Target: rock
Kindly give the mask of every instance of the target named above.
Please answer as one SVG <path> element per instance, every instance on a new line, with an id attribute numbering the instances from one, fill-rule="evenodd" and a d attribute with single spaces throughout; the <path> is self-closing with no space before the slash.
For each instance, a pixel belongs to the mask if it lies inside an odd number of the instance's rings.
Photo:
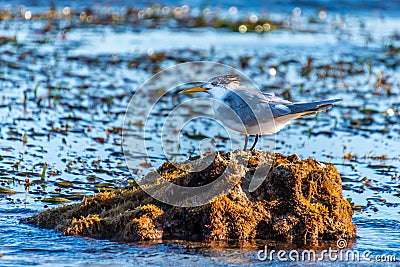
<path id="1" fill-rule="evenodd" d="M 219 152 L 209 167 L 197 173 L 182 171 L 190 169 L 192 163 L 188 161 L 180 164 L 165 163 L 158 170 L 162 177 L 177 184 L 187 186 L 197 186 L 206 184 L 217 178 L 232 159 L 247 157 L 247 166 L 234 169 L 238 171 L 244 170 L 241 176 L 231 190 L 214 198 L 209 204 L 196 207 L 179 207 L 167 205 L 152 198 L 137 186 L 132 186 L 110 192 L 100 193 L 91 197 L 86 197 L 81 203 L 50 209 L 26 219 L 26 222 L 35 224 L 43 228 L 49 228 L 61 231 L 66 235 L 79 235 L 125 242 L 144 240 L 174 239 L 191 240 L 225 240 L 268 239 L 286 241 L 298 244 L 314 243 L 320 240 L 350 239 L 356 237 L 356 227 L 352 222 L 353 211 L 350 204 L 342 197 L 342 188 L 340 175 L 332 164 L 321 163 L 312 159 L 301 160 L 297 155 L 287 156 L 256 150 L 250 152 L 238 150 L 230 153 Z M 271 169 L 259 188 L 253 192 L 248 191 L 250 180 L 257 167 L 272 162 Z M 203 155 L 197 161 L 207 157 Z"/>

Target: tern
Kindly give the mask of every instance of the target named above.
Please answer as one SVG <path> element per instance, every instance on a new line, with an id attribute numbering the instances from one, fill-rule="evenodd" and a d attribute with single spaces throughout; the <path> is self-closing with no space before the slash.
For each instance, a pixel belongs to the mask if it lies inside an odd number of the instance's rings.
<path id="1" fill-rule="evenodd" d="M 214 101 L 213 108 L 216 116 L 223 124 L 232 129 L 246 135 L 244 149 L 247 150 L 249 136 L 255 135 L 254 142 L 250 150 L 254 149 L 258 141 L 260 135 L 277 133 L 293 120 L 314 114 L 329 108 L 335 103 L 343 99 L 333 99 L 311 102 L 291 102 L 278 97 L 271 93 L 264 93 L 257 89 L 251 89 L 240 85 L 239 78 L 237 75 L 224 75 L 215 77 L 199 85 L 180 91 L 179 94 L 185 94 L 197 92 L 205 92 L 209 94 Z"/>

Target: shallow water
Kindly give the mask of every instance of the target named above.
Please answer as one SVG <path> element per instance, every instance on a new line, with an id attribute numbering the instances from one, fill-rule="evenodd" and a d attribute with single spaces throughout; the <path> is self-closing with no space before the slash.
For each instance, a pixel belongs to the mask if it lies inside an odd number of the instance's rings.
<path id="1" fill-rule="evenodd" d="M 297 31 L 281 30 L 261 35 L 254 33 L 243 34 L 212 29 L 173 30 L 169 29 L 136 29 L 130 26 L 89 26 L 72 28 L 62 40 L 60 31 L 68 22 L 63 22 L 50 33 L 39 33 L 47 21 L 14 21 L 0 22 L 0 36 L 16 36 L 18 41 L 0 45 L 0 186 L 18 191 L 12 195 L 0 195 L 0 266 L 38 265 L 47 266 L 94 265 L 174 265 L 241 264 L 265 265 L 257 259 L 257 249 L 262 247 L 263 241 L 243 247 L 229 245 L 211 247 L 207 244 L 195 244 L 167 242 L 159 244 L 118 244 L 107 241 L 62 236 L 54 231 L 44 230 L 20 223 L 19 219 L 53 206 L 52 202 L 78 201 L 85 195 L 126 185 L 134 180 L 125 165 L 121 147 L 121 129 L 127 104 L 139 85 L 157 70 L 185 61 L 207 60 L 221 62 L 238 68 L 255 81 L 263 90 L 299 101 L 314 99 L 342 97 L 343 101 L 327 113 L 297 121 L 288 126 L 276 136 L 276 151 L 285 154 L 297 153 L 302 158 L 312 157 L 324 162 L 334 163 L 342 176 L 345 198 L 350 198 L 357 208 L 354 215 L 359 237 L 351 249 L 362 251 L 369 250 L 375 255 L 394 255 L 400 260 L 399 240 L 400 168 L 399 153 L 400 53 L 389 52 L 389 45 L 400 47 L 398 34 L 400 18 L 394 15 L 382 18 L 368 14 L 366 7 L 355 16 L 340 17 L 330 13 L 327 22 L 315 25 L 307 23 L 306 16 Z M 215 125 L 202 121 L 188 126 L 186 135 L 182 135 L 182 150 L 185 155 L 197 154 L 200 140 L 189 136 L 194 133 L 216 139 L 218 149 L 229 150 L 231 143 L 215 136 L 226 134 Z M 313 57 L 313 71 L 305 78 L 299 74 L 309 58 Z M 164 103 L 167 110 L 188 96 L 170 97 Z M 138 153 L 137 175 L 146 171 L 143 153 Z M 161 163 L 164 156 L 155 148 L 151 153 Z M 131 131 L 139 130 L 143 118 L 138 117 Z M 244 139 L 234 138 L 232 146 L 241 146 Z M 32 183 L 26 193 L 24 184 L 27 175 Z M 159 60 L 152 57 L 162 52 L 169 56 Z M 241 57 L 250 56 L 250 60 L 244 65 Z M 44 163 L 48 164 L 44 179 L 42 175 Z M 269 74 L 271 67 L 277 71 L 276 75 Z M 192 113 L 205 108 L 201 106 Z"/>

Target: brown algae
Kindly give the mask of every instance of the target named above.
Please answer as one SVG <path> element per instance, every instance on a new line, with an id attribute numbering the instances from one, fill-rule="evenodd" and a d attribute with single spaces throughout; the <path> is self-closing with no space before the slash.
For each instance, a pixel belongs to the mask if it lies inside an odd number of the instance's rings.
<path id="1" fill-rule="evenodd" d="M 109 239 L 115 241 L 129 242 L 147 240 L 170 240 L 174 239 L 211 241 L 222 240 L 268 239 L 303 244 L 315 243 L 319 240 L 336 240 L 340 238 L 350 239 L 356 237 L 356 227 L 352 222 L 353 209 L 348 201 L 343 198 L 340 174 L 332 164 L 321 163 L 313 159 L 300 160 L 296 155 L 288 156 L 256 150 L 250 152 L 238 150 L 230 153 L 219 152 L 211 167 L 197 173 L 189 173 L 185 171 L 178 171 L 169 161 L 158 169 L 161 175 L 177 184 L 192 185 L 200 183 L 211 182 L 213 178 L 210 172 L 218 173 L 227 166 L 231 159 L 245 157 L 249 159 L 245 174 L 230 191 L 215 198 L 208 204 L 202 206 L 185 208 L 163 204 L 149 196 L 137 186 L 126 187 L 122 189 L 105 192 L 89 197 L 85 197 L 81 203 L 50 209 L 26 219 L 26 222 L 35 224 L 43 228 L 49 228 L 61 231 L 66 235 L 75 235 Z M 257 190 L 251 193 L 247 190 L 249 182 L 256 167 L 269 161 L 272 156 L 274 161 L 265 180 Z M 192 162 L 188 161 L 177 165 L 182 170 L 190 170 Z"/>

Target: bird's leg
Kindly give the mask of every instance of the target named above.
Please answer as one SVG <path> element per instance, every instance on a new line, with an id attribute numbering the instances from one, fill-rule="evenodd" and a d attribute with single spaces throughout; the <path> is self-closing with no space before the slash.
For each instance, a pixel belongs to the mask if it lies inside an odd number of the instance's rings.
<path id="1" fill-rule="evenodd" d="M 257 143 L 259 138 L 259 134 L 256 134 L 254 143 L 250 149 L 251 150 L 253 150 L 255 147 Z"/>
<path id="2" fill-rule="evenodd" d="M 245 140 L 244 151 L 246 151 L 248 143 L 249 136 L 246 134 Z"/>

